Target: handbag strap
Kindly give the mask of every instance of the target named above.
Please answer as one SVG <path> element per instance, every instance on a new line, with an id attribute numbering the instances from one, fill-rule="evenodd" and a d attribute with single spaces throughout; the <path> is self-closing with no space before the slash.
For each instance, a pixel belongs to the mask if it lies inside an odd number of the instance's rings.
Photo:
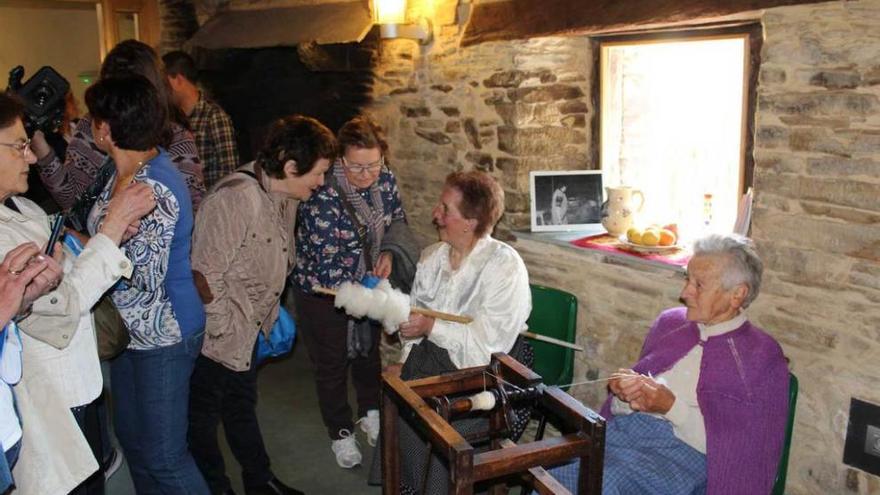
<path id="1" fill-rule="evenodd" d="M 115 170 L 115 163 L 109 156 L 98 170 L 94 180 L 77 198 L 74 203 L 68 211 L 67 219 L 67 223 L 75 230 L 82 233 L 88 233 L 87 222 L 88 216 L 93 206 L 105 188 L 107 183 Z"/>

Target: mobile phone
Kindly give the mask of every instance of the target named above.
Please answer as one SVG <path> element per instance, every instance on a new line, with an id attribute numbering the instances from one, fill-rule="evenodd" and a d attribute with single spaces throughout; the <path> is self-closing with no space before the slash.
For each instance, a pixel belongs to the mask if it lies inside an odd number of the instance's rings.
<path id="1" fill-rule="evenodd" d="M 65 215 L 59 213 L 56 217 L 52 224 L 51 233 L 47 245 L 45 249 L 45 254 L 49 256 L 53 256 L 54 247 L 60 236 L 64 226 Z"/>

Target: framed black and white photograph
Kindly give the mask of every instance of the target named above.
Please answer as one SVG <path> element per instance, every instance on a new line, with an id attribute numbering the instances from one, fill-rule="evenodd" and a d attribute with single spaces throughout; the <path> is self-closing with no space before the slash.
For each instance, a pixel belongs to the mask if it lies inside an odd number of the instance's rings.
<path id="1" fill-rule="evenodd" d="M 530 171 L 531 213 L 531 228 L 533 232 L 578 230 L 593 227 L 601 222 L 601 207 L 603 200 L 602 173 L 598 170 L 581 171 Z"/>

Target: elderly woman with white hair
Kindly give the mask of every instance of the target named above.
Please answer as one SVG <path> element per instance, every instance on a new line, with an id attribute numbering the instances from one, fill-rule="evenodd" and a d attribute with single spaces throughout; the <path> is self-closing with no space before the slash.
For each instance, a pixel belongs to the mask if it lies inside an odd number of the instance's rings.
<path id="1" fill-rule="evenodd" d="M 686 306 L 663 311 L 648 331 L 639 360 L 631 369 L 620 371 L 623 376 L 608 383 L 610 392 L 602 412 L 608 421 L 602 493 L 681 494 L 770 494 L 783 445 L 788 411 L 788 367 L 778 342 L 750 321 L 744 311 L 759 294 L 763 265 L 750 240 L 737 235 L 711 235 L 696 242 L 681 297 Z M 576 483 L 569 466 L 551 472 L 573 488 Z"/>

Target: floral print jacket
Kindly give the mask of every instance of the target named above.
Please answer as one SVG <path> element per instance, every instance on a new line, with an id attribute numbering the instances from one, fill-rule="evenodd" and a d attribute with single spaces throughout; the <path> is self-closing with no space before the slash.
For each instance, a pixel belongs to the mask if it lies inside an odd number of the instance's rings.
<path id="1" fill-rule="evenodd" d="M 298 208 L 296 238 L 296 265 L 290 281 L 304 292 L 312 292 L 314 287 L 336 288 L 341 282 L 353 280 L 363 247 L 354 222 L 350 217 L 342 202 L 343 192 L 336 190 L 329 180 L 313 194 L 309 200 L 301 203 Z M 394 221 L 405 221 L 405 214 L 394 174 L 384 168 L 377 180 L 383 202 L 386 229 Z M 369 189 L 364 189 L 358 192 L 372 207 Z"/>

